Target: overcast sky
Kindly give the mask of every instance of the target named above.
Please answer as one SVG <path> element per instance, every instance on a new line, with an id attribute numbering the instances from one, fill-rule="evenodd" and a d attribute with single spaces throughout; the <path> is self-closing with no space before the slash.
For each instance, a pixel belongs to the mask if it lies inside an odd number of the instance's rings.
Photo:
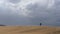
<path id="1" fill-rule="evenodd" d="M 0 0 L 0 24 L 9 25 L 39 25 L 39 23 L 42 23 L 44 25 L 52 26 L 50 25 L 55 26 L 60 26 L 60 0 Z"/>

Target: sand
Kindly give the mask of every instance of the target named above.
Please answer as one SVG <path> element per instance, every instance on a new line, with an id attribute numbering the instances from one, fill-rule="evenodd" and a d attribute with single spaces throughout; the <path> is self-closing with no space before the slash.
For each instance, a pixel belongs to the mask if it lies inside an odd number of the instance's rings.
<path id="1" fill-rule="evenodd" d="M 60 27 L 54 27 L 42 26 L 0 26 L 0 34 L 60 34 Z"/>

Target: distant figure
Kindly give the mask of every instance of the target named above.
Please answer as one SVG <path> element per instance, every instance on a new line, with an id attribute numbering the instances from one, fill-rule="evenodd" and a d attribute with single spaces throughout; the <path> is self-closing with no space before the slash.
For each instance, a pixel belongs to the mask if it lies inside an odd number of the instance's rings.
<path id="1" fill-rule="evenodd" d="M 43 23 L 40 23 L 40 27 L 42 24 Z"/>

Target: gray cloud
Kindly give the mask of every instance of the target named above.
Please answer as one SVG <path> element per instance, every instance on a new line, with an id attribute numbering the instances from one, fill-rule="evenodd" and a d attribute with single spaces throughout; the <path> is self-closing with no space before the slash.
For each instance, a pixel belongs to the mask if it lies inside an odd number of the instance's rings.
<path id="1" fill-rule="evenodd" d="M 8 0 L 9 2 L 14 3 L 18 3 L 22 0 Z"/>
<path id="2" fill-rule="evenodd" d="M 13 25 L 39 25 L 39 23 L 43 23 L 43 25 L 49 25 L 60 26 L 60 22 L 59 24 L 60 20 L 60 9 L 59 11 L 60 7 L 59 1 L 60 2 L 59 0 L 49 0 L 49 3 L 48 0 L 45 1 L 43 0 L 40 2 L 40 0 L 34 1 L 36 0 L 29 1 L 31 0 L 24 0 L 26 1 L 22 0 L 11 0 L 5 1 L 3 0 L 3 3 L 1 0 L 0 6 L 1 4 L 0 9 L 0 24 Z M 9 2 L 8 3 L 8 1 L 9 1 Z M 11 5 L 11 3 L 12 3 L 12 4 Z M 17 3 L 19 4 L 16 4 Z"/>
<path id="3" fill-rule="evenodd" d="M 27 7 L 27 9 L 33 12 L 29 15 L 33 16 L 35 17 L 30 20 L 32 20 L 32 24 L 34 24 L 36 21 L 36 24 L 40 23 L 40 22 L 46 25 L 49 25 L 60 26 L 60 22 L 59 24 L 60 19 L 59 21 L 60 15 L 59 17 L 60 13 L 60 9 L 59 11 L 60 7 L 59 5 L 60 5 L 58 1 L 59 0 L 56 0 L 53 6 L 53 7 L 46 9 L 48 7 L 44 5 L 45 6 L 39 6 L 39 4 L 33 4 L 35 5 L 29 4 Z"/>
<path id="4" fill-rule="evenodd" d="M 1 24 L 12 25 L 25 25 L 29 24 L 28 21 L 29 20 L 25 17 L 21 17 L 17 15 L 14 16 L 14 15 L 9 16 L 11 15 L 5 15 L 4 17 L 4 15 L 0 17 L 0 20 Z"/>

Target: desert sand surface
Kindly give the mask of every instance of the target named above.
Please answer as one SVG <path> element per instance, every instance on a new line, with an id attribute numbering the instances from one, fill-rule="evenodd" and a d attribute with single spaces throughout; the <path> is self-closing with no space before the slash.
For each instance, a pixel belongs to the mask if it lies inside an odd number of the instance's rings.
<path id="1" fill-rule="evenodd" d="M 0 26 L 0 34 L 60 34 L 60 27 L 54 27 L 42 26 Z"/>

